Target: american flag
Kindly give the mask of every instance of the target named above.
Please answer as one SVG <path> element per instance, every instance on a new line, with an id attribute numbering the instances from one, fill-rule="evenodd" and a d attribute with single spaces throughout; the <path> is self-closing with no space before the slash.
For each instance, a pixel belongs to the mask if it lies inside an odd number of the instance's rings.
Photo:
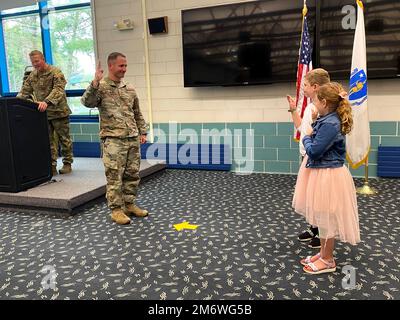
<path id="1" fill-rule="evenodd" d="M 307 15 L 307 9 L 304 5 L 303 14 L 303 19 L 301 39 L 299 54 L 298 67 L 297 72 L 296 95 L 296 99 L 297 111 L 300 115 L 301 118 L 303 118 L 304 111 L 310 100 L 304 95 L 303 87 L 306 74 L 312 69 L 312 50 L 309 32 L 308 28 Z M 297 130 L 295 130 L 295 140 L 300 141 L 300 132 Z"/>

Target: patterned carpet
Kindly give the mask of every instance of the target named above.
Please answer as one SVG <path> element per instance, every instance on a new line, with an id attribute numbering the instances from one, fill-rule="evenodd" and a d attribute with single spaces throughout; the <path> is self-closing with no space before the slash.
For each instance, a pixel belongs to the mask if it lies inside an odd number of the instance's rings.
<path id="1" fill-rule="evenodd" d="M 296 177 L 287 175 L 241 175 L 225 172 L 167 170 L 164 174 L 142 183 L 138 203 L 150 211 L 150 216 L 143 219 L 136 218 L 131 225 L 121 226 L 111 223 L 108 210 L 103 199 L 81 208 L 73 217 L 61 218 L 46 214 L 0 209 L 0 299 L 154 299 L 158 300 L 195 299 L 213 300 L 248 299 L 264 300 L 283 299 L 400 299 L 400 251 L 399 179 L 370 180 L 380 193 L 373 197 L 358 196 L 362 242 L 357 247 L 339 243 L 336 248 L 337 269 L 335 273 L 316 276 L 303 273 L 299 259 L 314 252 L 296 240 L 296 235 L 306 227 L 303 218 L 292 211 L 291 200 Z M 350 289 L 343 289 L 343 267 L 350 265 L 356 268 L 354 282 Z M 198 225 L 197 230 L 175 231 L 173 225 L 185 221 Z"/>

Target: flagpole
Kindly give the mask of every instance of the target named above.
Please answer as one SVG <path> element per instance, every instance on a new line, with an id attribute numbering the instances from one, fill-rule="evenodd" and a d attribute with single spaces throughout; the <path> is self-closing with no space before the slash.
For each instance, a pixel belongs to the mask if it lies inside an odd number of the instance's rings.
<path id="1" fill-rule="evenodd" d="M 356 190 L 358 194 L 369 195 L 373 195 L 377 193 L 374 189 L 369 186 L 368 177 L 368 172 L 369 166 L 368 161 L 370 149 L 370 132 L 367 103 L 368 92 L 367 71 L 366 42 L 365 37 L 364 10 L 364 6 L 362 0 L 356 0 L 357 8 L 357 24 L 355 29 L 350 77 L 350 88 L 349 101 L 352 107 L 353 119 L 353 130 L 346 138 L 346 145 L 347 157 L 352 168 L 357 169 L 361 164 L 365 164 L 365 174 L 364 185 Z"/>
<path id="2" fill-rule="evenodd" d="M 299 66 L 300 62 L 301 50 L 303 42 L 303 38 L 304 34 L 303 35 L 305 19 L 308 11 L 306 4 L 306 0 L 304 0 L 304 4 L 302 10 L 302 25 L 301 30 L 302 30 L 300 39 L 299 48 L 299 58 L 297 71 L 296 90 L 296 107 L 297 111 L 300 116 L 301 119 L 303 115 L 304 101 L 304 96 L 303 98 L 302 105 L 299 109 L 299 96 L 300 91 L 299 88 L 301 85 L 302 79 L 299 78 Z M 294 137 L 293 137 L 296 142 L 300 142 L 300 133 L 295 127 Z M 308 105 L 308 102 L 305 104 Z"/>
<path id="3" fill-rule="evenodd" d="M 369 186 L 368 177 L 368 159 L 367 157 L 365 164 L 365 176 L 364 185 L 361 187 L 357 188 L 357 192 L 358 194 L 367 195 L 376 195 L 378 192 L 373 188 Z"/>

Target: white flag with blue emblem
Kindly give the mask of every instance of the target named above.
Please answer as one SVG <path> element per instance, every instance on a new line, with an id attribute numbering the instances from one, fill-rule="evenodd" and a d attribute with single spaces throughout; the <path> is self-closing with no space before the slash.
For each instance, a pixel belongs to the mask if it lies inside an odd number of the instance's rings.
<path id="1" fill-rule="evenodd" d="M 353 49 L 351 70 L 349 96 L 349 100 L 352 107 L 354 125 L 352 131 L 347 135 L 346 142 L 347 160 L 353 168 L 357 168 L 361 165 L 367 163 L 370 146 L 370 130 L 367 104 L 368 100 L 367 64 L 366 57 L 366 47 L 365 32 L 363 8 L 363 4 L 361 0 L 357 0 L 357 21 L 354 40 Z"/>

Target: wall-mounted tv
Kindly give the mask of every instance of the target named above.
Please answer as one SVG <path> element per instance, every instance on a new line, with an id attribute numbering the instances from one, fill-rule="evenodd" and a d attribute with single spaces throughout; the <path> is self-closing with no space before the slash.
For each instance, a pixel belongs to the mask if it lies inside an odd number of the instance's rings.
<path id="1" fill-rule="evenodd" d="M 301 32 L 303 0 L 296 1 L 290 0 L 269 0 L 265 1 L 256 1 L 187 10 L 182 11 L 183 54 L 184 66 L 184 81 L 185 87 L 203 86 L 218 86 L 263 84 L 284 81 L 293 81 L 296 75 L 299 47 L 299 30 Z M 309 14 L 308 13 L 310 36 L 313 43 L 315 19 L 315 2 L 308 0 Z"/>
<path id="2" fill-rule="evenodd" d="M 400 77 L 400 0 L 363 0 L 365 8 L 364 15 L 367 52 L 367 59 L 368 79 Z M 348 79 L 351 66 L 352 54 L 354 35 L 354 29 L 356 21 L 356 8 L 354 0 L 324 0 L 320 2 L 320 21 L 319 25 L 320 37 L 318 52 L 320 57 L 319 61 L 320 65 L 329 71 L 333 79 Z"/>
<path id="3" fill-rule="evenodd" d="M 296 77 L 298 54 L 301 29 L 303 0 L 262 0 L 257 1 L 234 3 L 228 5 L 182 10 L 182 24 L 184 79 L 184 87 L 248 85 L 293 81 Z M 313 50 L 313 67 L 322 67 L 328 70 L 334 79 L 349 79 L 356 13 L 356 0 L 307 0 L 309 29 Z M 389 78 L 400 77 L 400 0 L 364 0 L 367 49 L 368 78 Z"/>

